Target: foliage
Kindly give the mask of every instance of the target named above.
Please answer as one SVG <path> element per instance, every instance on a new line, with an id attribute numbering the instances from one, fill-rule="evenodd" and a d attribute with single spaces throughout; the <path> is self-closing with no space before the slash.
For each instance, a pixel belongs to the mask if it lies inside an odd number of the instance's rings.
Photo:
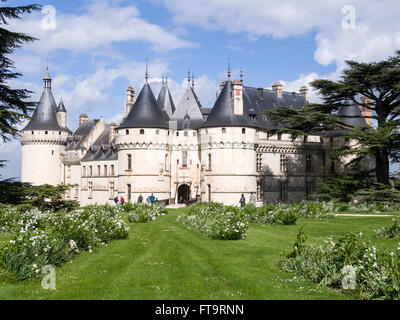
<path id="1" fill-rule="evenodd" d="M 343 235 L 336 243 L 330 238 L 324 241 L 324 245 L 315 245 L 317 244 L 305 245 L 304 234 L 299 234 L 292 252 L 288 255 L 280 259 L 280 266 L 284 271 L 291 272 L 311 280 L 322 285 L 330 286 L 336 288 L 342 288 L 342 280 L 347 275 L 344 271 L 344 267 L 350 266 L 355 271 L 356 279 L 356 291 L 361 298 L 366 299 L 400 299 L 400 246 L 396 252 L 390 252 L 386 250 L 379 251 L 374 247 L 365 242 L 361 242 L 362 234 L 351 233 Z"/>
<path id="2" fill-rule="evenodd" d="M 161 216 L 165 215 L 167 214 L 167 210 L 161 205 L 155 203 L 151 204 L 148 204 L 134 203 L 129 210 L 131 212 L 128 216 L 128 218 L 129 222 L 134 223 L 144 223 L 154 221 Z"/>
<path id="3" fill-rule="evenodd" d="M 54 186 L 46 184 L 44 185 L 34 186 L 28 183 L 24 183 L 13 181 L 11 178 L 6 180 L 0 181 L 0 203 L 4 204 L 19 205 L 21 210 L 29 210 L 35 208 L 44 211 L 50 210 L 57 211 L 61 210 L 70 211 L 77 209 L 79 207 L 79 203 L 74 200 L 63 200 L 63 197 L 67 191 L 73 186 L 69 185 L 62 185 Z"/>
<path id="4" fill-rule="evenodd" d="M 230 206 L 225 206 L 219 203 L 199 203 L 190 207 L 185 214 L 178 217 L 178 221 L 193 229 L 197 230 L 203 233 L 211 239 L 220 240 L 237 240 L 246 238 L 246 233 L 249 223 L 248 215 L 241 208 Z"/>
<path id="5" fill-rule="evenodd" d="M 103 245 L 112 240 L 126 238 L 128 234 L 128 228 L 120 216 L 121 211 L 119 207 L 113 207 L 109 205 L 103 206 L 89 206 L 74 212 L 66 213 L 61 211 L 56 213 L 50 212 L 42 212 L 36 209 L 31 211 L 19 212 L 14 208 L 10 207 L 5 210 L 0 210 L 0 230 L 14 233 L 13 237 L 9 244 L 0 250 L 0 265 L 8 272 L 13 273 L 16 279 L 21 280 L 37 276 L 45 265 L 59 265 L 64 262 L 71 260 L 73 256 L 82 251 L 91 251 L 99 245 Z"/>
<path id="6" fill-rule="evenodd" d="M 376 230 L 376 236 L 379 238 L 400 238 L 400 218 L 398 217 L 394 218 L 393 219 L 393 223 L 390 225 L 386 227 L 387 226 L 383 226 Z"/>
<path id="7" fill-rule="evenodd" d="M 274 129 L 269 133 L 282 132 L 292 133 L 293 137 L 313 135 L 321 135 L 325 132 L 334 129 L 344 130 L 344 137 L 350 139 L 356 143 L 352 148 L 344 146 L 336 150 L 336 155 L 342 158 L 351 156 L 350 166 L 356 164 L 367 156 L 371 156 L 375 161 L 375 171 L 378 183 L 389 184 L 389 161 L 395 162 L 400 160 L 400 134 L 398 130 L 400 122 L 400 50 L 394 56 L 380 62 L 362 63 L 354 61 L 346 61 L 348 68 L 344 70 L 339 81 L 333 81 L 324 79 L 312 81 L 311 85 L 323 98 L 323 104 L 311 104 L 300 110 L 285 107 L 281 107 L 267 112 L 274 123 L 279 123 L 283 125 L 283 129 Z M 361 130 L 353 127 L 345 122 L 352 117 L 337 117 L 334 113 L 341 107 L 346 108 L 351 106 L 343 103 L 348 100 L 353 104 L 360 105 L 372 111 L 372 116 L 363 117 L 376 120 L 377 126 Z M 364 104 L 360 97 L 367 97 L 371 101 Z"/>
<path id="8" fill-rule="evenodd" d="M 0 7 L 0 95 L 0 135 L 4 141 L 9 140 L 9 135 L 15 137 L 18 133 L 17 127 L 22 121 L 26 119 L 32 110 L 34 103 L 25 101 L 30 97 L 31 91 L 24 89 L 11 89 L 7 83 L 11 80 L 16 79 L 23 75 L 14 71 L 14 62 L 8 57 L 13 53 L 15 49 L 19 48 L 24 44 L 32 42 L 36 39 L 23 33 L 9 31 L 5 27 L 11 19 L 20 19 L 22 15 L 37 11 L 41 9 L 40 5 L 33 4 L 33 5 L 14 7 Z"/>

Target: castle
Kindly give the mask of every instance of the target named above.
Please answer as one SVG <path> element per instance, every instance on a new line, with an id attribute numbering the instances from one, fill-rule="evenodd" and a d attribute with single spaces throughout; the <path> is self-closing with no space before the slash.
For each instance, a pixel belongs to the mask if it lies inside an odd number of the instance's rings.
<path id="1" fill-rule="evenodd" d="M 140 193 L 145 199 L 151 194 L 166 203 L 177 203 L 179 199 L 221 202 L 237 206 L 242 193 L 248 202 L 252 193 L 257 203 L 297 201 L 306 200 L 314 190 L 317 181 L 335 170 L 335 162 L 330 156 L 331 147 L 341 139 L 340 131 L 334 131 L 324 137 L 310 136 L 305 139 L 292 140 L 290 136 L 285 134 L 269 135 L 266 130 L 273 126 L 264 112 L 280 106 L 301 108 L 308 103 L 308 87 L 302 86 L 299 93 L 283 91 L 281 82 L 274 82 L 272 90 L 245 86 L 243 80 L 232 80 L 229 69 L 227 80 L 222 83 L 220 93 L 212 109 L 203 108 L 194 90 L 194 82 L 189 75 L 186 91 L 176 106 L 168 89 L 168 81 L 163 79 L 161 89 L 156 100 L 148 81 L 148 74 L 146 70 L 145 83 L 135 102 L 134 89 L 130 85 L 127 90 L 126 115 L 120 124 L 104 122 L 103 118 L 89 120 L 87 115 L 80 114 L 78 130 L 71 132 L 66 125 L 66 109 L 62 100 L 57 106 L 51 90 L 51 78 L 47 70 L 44 79 L 44 90 L 32 118 L 21 133 L 22 155 L 22 167 L 21 180 L 36 185 L 48 183 L 53 185 L 64 184 L 74 186 L 66 193 L 66 199 L 78 200 L 81 205 L 112 203 L 115 196 L 123 196 L 126 201 L 135 202 Z M 363 128 L 368 126 L 359 107 L 355 105 L 338 110 L 352 126 Z"/>

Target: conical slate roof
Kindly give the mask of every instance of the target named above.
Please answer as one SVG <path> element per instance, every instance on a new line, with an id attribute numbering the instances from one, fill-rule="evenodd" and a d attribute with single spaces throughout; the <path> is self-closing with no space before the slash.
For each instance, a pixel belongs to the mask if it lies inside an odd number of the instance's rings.
<path id="1" fill-rule="evenodd" d="M 59 125 L 56 115 L 57 107 L 56 103 L 51 90 L 51 79 L 47 70 L 44 79 L 45 87 L 39 102 L 33 114 L 31 119 L 23 131 L 34 130 L 47 130 L 66 131 L 70 132 L 70 130 Z"/>
<path id="2" fill-rule="evenodd" d="M 338 115 L 342 117 L 342 122 L 347 125 L 352 127 L 361 129 L 362 128 L 367 128 L 369 127 L 362 116 L 362 115 L 361 111 L 359 107 L 348 100 L 344 104 L 338 111 Z"/>
<path id="3" fill-rule="evenodd" d="M 143 88 L 131 110 L 127 116 L 125 120 L 117 129 L 126 128 L 169 128 L 165 115 L 161 110 L 148 83 L 146 83 Z"/>
<path id="4" fill-rule="evenodd" d="M 188 86 L 173 115 L 170 119 L 177 120 L 181 120 L 185 118 L 186 113 L 190 116 L 191 120 L 203 120 L 203 115 L 201 111 L 201 105 L 192 87 Z"/>
<path id="5" fill-rule="evenodd" d="M 240 127 L 258 127 L 258 123 L 250 123 L 244 115 L 235 115 L 233 111 L 232 90 L 232 83 L 229 79 L 225 84 L 206 121 L 201 127 Z"/>
<path id="6" fill-rule="evenodd" d="M 160 106 L 167 114 L 169 118 L 172 116 L 176 109 L 175 105 L 168 87 L 168 83 L 164 81 L 158 97 L 157 101 Z"/>
<path id="7" fill-rule="evenodd" d="M 62 98 L 58 106 L 57 111 L 58 112 L 66 112 L 66 108 L 65 107 Z"/>

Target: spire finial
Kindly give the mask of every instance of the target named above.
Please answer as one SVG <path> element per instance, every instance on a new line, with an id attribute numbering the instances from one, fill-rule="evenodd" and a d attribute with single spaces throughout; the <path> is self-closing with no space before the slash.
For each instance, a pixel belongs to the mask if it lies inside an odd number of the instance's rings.
<path id="1" fill-rule="evenodd" d="M 188 70 L 188 79 L 187 77 L 188 84 L 189 88 L 190 86 L 191 76 L 189 75 L 191 75 L 190 71 L 190 67 Z"/>
<path id="2" fill-rule="evenodd" d="M 229 56 L 228 59 L 228 80 L 232 79 L 231 78 L 231 56 Z"/>
<path id="3" fill-rule="evenodd" d="M 45 75 L 43 79 L 44 83 L 44 88 L 47 89 L 51 89 L 51 77 L 48 70 L 48 65 L 47 63 L 46 68 Z"/>
<path id="4" fill-rule="evenodd" d="M 195 82 L 194 79 L 195 81 L 194 73 L 192 73 L 192 87 L 194 90 L 194 86 Z"/>
<path id="5" fill-rule="evenodd" d="M 148 58 L 146 58 L 146 67 L 145 76 L 146 84 L 148 84 Z"/>

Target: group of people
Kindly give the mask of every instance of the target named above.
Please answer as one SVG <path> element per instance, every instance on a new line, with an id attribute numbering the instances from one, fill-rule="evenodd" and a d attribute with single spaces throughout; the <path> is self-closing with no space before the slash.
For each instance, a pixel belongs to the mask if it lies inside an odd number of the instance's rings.
<path id="1" fill-rule="evenodd" d="M 158 198 L 155 197 L 152 192 L 152 194 L 151 195 L 147 197 L 146 202 L 148 204 L 158 203 L 159 202 Z M 119 203 L 122 205 L 126 204 L 125 203 L 125 200 L 123 196 L 120 197 L 120 200 L 117 195 L 114 199 L 114 201 L 116 205 Z M 138 203 L 143 203 L 143 198 L 142 194 L 140 194 L 137 200 Z"/>
<path id="2" fill-rule="evenodd" d="M 241 207 L 244 207 L 246 204 L 246 200 L 244 194 L 242 194 L 240 199 L 239 202 Z M 256 198 L 254 194 L 255 193 L 251 193 L 249 201 L 251 201 L 249 202 L 255 205 L 256 203 Z"/>

